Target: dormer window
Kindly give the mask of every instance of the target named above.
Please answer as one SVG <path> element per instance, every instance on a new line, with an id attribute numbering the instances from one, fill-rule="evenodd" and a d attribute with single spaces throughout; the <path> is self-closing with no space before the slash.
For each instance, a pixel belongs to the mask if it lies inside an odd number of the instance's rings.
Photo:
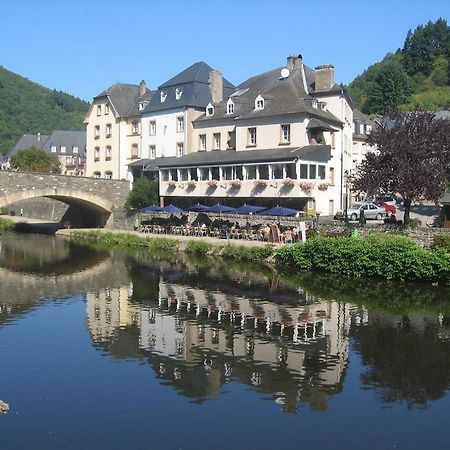
<path id="1" fill-rule="evenodd" d="M 161 103 L 164 103 L 167 97 L 167 93 L 166 93 L 162 91 L 160 94 L 160 99 Z"/>
<path id="2" fill-rule="evenodd" d="M 312 107 L 314 108 L 318 108 L 318 101 L 315 99 L 313 99 L 312 102 Z"/>
<path id="3" fill-rule="evenodd" d="M 321 110 L 325 110 L 326 108 L 327 103 L 322 101 L 320 101 L 318 102 L 318 106 Z"/>
<path id="4" fill-rule="evenodd" d="M 177 88 L 176 89 L 175 93 L 176 97 L 176 100 L 179 100 L 181 98 L 183 91 L 181 89 Z"/>
<path id="5" fill-rule="evenodd" d="M 233 114 L 234 112 L 234 103 L 230 98 L 227 103 L 227 114 Z"/>
<path id="6" fill-rule="evenodd" d="M 212 116 L 214 113 L 214 106 L 210 103 L 209 103 L 206 108 L 206 116 Z"/>
<path id="7" fill-rule="evenodd" d="M 264 109 L 265 105 L 265 102 L 262 96 L 258 95 L 258 96 L 255 100 L 255 108 L 256 110 L 260 110 Z"/>
<path id="8" fill-rule="evenodd" d="M 140 111 L 144 110 L 148 102 L 144 101 L 145 102 L 140 102 L 139 105 L 139 111 Z"/>

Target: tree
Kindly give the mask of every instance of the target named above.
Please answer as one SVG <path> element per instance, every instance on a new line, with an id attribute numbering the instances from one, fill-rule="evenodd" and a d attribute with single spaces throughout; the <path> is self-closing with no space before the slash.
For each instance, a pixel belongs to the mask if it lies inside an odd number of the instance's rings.
<path id="1" fill-rule="evenodd" d="M 374 152 L 368 153 L 365 160 L 361 164 L 357 173 L 351 180 L 353 189 L 376 193 L 398 193 L 403 197 L 405 206 L 404 223 L 408 224 L 411 204 L 423 200 L 438 201 L 444 193 L 450 176 L 450 121 L 445 119 L 437 119 L 434 113 L 422 111 L 403 112 L 391 111 L 374 129 L 369 138 L 369 143 L 378 149 Z"/>
<path id="2" fill-rule="evenodd" d="M 125 207 L 128 209 L 135 208 L 141 208 L 147 206 L 151 204 L 155 204 L 159 202 L 159 195 L 158 182 L 157 180 L 153 181 L 146 177 L 141 177 L 134 181 L 132 189 L 129 194 L 125 203 Z"/>
<path id="3" fill-rule="evenodd" d="M 21 171 L 29 172 L 50 173 L 60 173 L 60 163 L 57 157 L 35 147 L 28 148 L 19 150 L 11 159 L 11 165 Z"/>
<path id="4" fill-rule="evenodd" d="M 377 73 L 369 92 L 368 98 L 369 108 L 372 113 L 384 114 L 389 109 L 398 107 L 402 104 L 407 102 L 412 92 L 412 85 L 409 77 L 399 62 L 394 60 L 388 62 L 381 67 Z"/>

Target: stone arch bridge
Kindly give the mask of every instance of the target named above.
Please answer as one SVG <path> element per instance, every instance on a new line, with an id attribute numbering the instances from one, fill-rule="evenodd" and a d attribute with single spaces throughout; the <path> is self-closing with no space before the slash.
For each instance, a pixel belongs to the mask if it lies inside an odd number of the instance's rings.
<path id="1" fill-rule="evenodd" d="M 84 226 L 95 227 L 111 226 L 113 222 L 114 209 L 123 207 L 130 188 L 129 181 L 124 181 L 46 174 L 30 173 L 10 171 L 0 171 L 0 208 L 9 206 L 21 201 L 44 197 L 59 201 L 69 205 L 65 218 L 70 221 L 71 217 L 77 217 L 77 221 Z"/>

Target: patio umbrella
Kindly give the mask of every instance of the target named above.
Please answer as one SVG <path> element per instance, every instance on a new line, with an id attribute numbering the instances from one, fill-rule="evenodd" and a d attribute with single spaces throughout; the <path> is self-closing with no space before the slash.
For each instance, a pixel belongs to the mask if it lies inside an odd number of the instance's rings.
<path id="1" fill-rule="evenodd" d="M 235 213 L 240 214 L 252 214 L 260 212 L 267 209 L 266 207 L 255 206 L 251 205 L 244 204 L 235 210 Z"/>
<path id="2" fill-rule="evenodd" d="M 160 209 L 161 212 L 171 213 L 173 214 L 180 213 L 183 211 L 182 209 L 177 207 L 172 204 L 170 204 Z"/>
<path id="3" fill-rule="evenodd" d="M 207 212 L 220 213 L 235 212 L 235 208 L 230 207 L 219 203 L 218 203 L 209 208 Z"/>
<path id="4" fill-rule="evenodd" d="M 151 212 L 157 212 L 162 210 L 162 208 L 161 207 L 154 204 L 139 209 L 139 212 L 144 212 L 142 213 Z"/>
<path id="5" fill-rule="evenodd" d="M 198 203 L 194 205 L 185 209 L 186 211 L 199 212 L 209 212 L 210 208 L 211 207 Z"/>
<path id="6" fill-rule="evenodd" d="M 294 216 L 299 213 L 299 211 L 294 209 L 276 206 L 276 207 L 265 210 L 258 213 L 257 214 L 267 215 L 270 216 Z"/>

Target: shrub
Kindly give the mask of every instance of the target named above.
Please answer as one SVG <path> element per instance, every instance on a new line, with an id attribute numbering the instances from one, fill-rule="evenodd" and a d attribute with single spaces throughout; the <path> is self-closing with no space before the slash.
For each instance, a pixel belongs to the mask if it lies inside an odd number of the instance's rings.
<path id="1" fill-rule="evenodd" d="M 444 249 L 428 250 L 420 247 L 408 238 L 401 236 L 389 236 L 383 237 L 374 235 L 363 239 L 344 237 L 329 238 L 325 237 L 318 237 L 307 240 L 305 244 L 299 243 L 282 247 L 275 255 L 277 263 L 303 269 L 313 269 L 342 275 L 359 277 L 366 276 L 390 279 L 431 281 L 432 282 L 438 281 L 448 284 L 450 280 L 450 256 Z"/>
<path id="2" fill-rule="evenodd" d="M 204 242 L 198 241 L 190 241 L 187 245 L 185 251 L 188 253 L 190 253 L 198 255 L 205 255 L 211 250 L 210 245 Z"/>
<path id="3" fill-rule="evenodd" d="M 5 231 L 13 231 L 15 227 L 15 223 L 12 220 L 8 219 L 0 219 L 0 234 Z"/>
<path id="4" fill-rule="evenodd" d="M 433 245 L 434 247 L 443 248 L 447 250 L 448 251 L 450 251 L 450 235 L 437 235 L 439 236 L 435 236 Z"/>
<path id="5" fill-rule="evenodd" d="M 0 210 L 0 215 L 7 215 L 8 213 L 8 208 L 6 207 L 1 207 Z"/>
<path id="6" fill-rule="evenodd" d="M 159 188 L 158 181 L 153 181 L 146 177 L 141 177 L 134 181 L 132 189 L 129 193 L 125 203 L 125 208 L 128 209 L 137 208 L 141 208 L 155 203 L 159 201 Z"/>

